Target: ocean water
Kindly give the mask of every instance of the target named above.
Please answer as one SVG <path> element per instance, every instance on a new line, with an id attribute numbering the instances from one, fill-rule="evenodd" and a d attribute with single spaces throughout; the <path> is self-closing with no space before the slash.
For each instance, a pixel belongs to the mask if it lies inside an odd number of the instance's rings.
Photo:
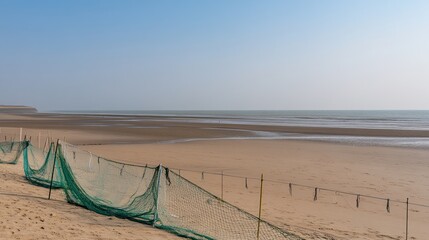
<path id="1" fill-rule="evenodd" d="M 169 116 L 168 121 L 207 123 L 242 124 L 288 126 L 332 127 L 341 128 L 385 129 L 406 130 L 429 130 L 429 111 L 424 110 L 376 111 L 370 111 L 366 110 L 358 111 L 351 111 L 60 111 L 64 113 L 77 113 L 106 115 L 127 116 L 129 121 L 141 121 L 138 117 L 134 118 L 131 116 Z M 423 148 L 429 148 L 429 138 L 415 137 L 373 137 L 351 136 L 324 135 L 279 133 L 273 132 L 251 131 L 253 136 L 251 137 L 230 137 L 225 139 L 285 139 L 335 142 L 362 145 L 393 146 Z M 179 139 L 166 142 L 167 143 L 210 140 L 218 140 L 226 138 L 209 139 L 205 138 L 196 138 L 194 139 Z M 161 117 L 158 121 L 164 121 Z"/>
<path id="2" fill-rule="evenodd" d="M 429 110 L 377 111 L 371 111 L 365 110 L 359 111 L 355 110 L 351 111 L 303 111 L 264 111 L 259 111 L 60 111 L 64 113 L 73 113 L 123 115 L 160 116 L 168 116 L 177 121 L 198 122 L 215 123 L 244 124 L 270 125 L 291 126 L 337 127 L 352 128 L 379 129 L 393 129 L 416 130 L 429 130 Z"/>

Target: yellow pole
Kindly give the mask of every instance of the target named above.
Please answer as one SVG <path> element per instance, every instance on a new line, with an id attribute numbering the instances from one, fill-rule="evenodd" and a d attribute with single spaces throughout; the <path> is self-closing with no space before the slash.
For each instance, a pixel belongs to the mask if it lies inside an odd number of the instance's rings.
<path id="1" fill-rule="evenodd" d="M 409 218 L 408 213 L 409 215 L 409 198 L 407 198 L 406 205 L 406 240 L 408 240 L 408 230 Z"/>
<path id="2" fill-rule="evenodd" d="M 223 187 L 224 183 L 224 179 L 223 170 L 221 173 L 221 198 L 223 201 L 223 191 L 224 193 Z"/>
<path id="3" fill-rule="evenodd" d="M 259 211 L 258 220 L 257 237 L 258 240 L 259 240 L 260 230 L 261 215 L 262 207 L 262 203 L 263 187 L 263 174 L 261 174 L 261 178 L 260 193 Z"/>

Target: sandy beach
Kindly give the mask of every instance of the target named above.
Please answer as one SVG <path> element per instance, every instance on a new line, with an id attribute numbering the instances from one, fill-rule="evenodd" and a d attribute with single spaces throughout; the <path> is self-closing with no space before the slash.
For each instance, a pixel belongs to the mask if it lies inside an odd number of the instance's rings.
<path id="1" fill-rule="evenodd" d="M 420 149 L 354 145 L 323 142 L 262 139 L 224 139 L 230 137 L 252 137 L 252 131 L 374 136 L 397 136 L 416 137 L 429 136 L 427 131 L 325 128 L 237 125 L 176 121 L 167 117 L 147 117 L 129 116 L 121 118 L 114 116 L 70 115 L 58 114 L 16 115 L 0 114 L 0 139 L 19 139 L 19 127 L 24 128 L 23 134 L 32 139 L 32 145 L 43 146 L 48 136 L 52 139 L 62 139 L 106 158 L 136 164 L 162 164 L 176 171 L 180 168 L 181 175 L 216 195 L 221 196 L 221 176 L 209 172 L 225 174 L 223 195 L 225 200 L 255 215 L 258 211 L 260 174 L 264 174 L 266 181 L 264 187 L 262 218 L 282 228 L 309 239 L 405 239 L 405 204 L 390 202 L 390 213 L 386 211 L 386 201 L 361 197 L 358 209 L 356 205 L 356 196 L 320 190 L 314 202 L 314 189 L 294 186 L 292 197 L 289 192 L 288 182 L 304 185 L 403 201 L 408 197 L 412 203 L 429 204 L 428 149 Z M 181 239 L 173 235 L 146 225 L 112 217 L 103 216 L 73 205 L 67 204 L 61 190 L 55 190 L 51 201 L 46 200 L 47 189 L 34 186 L 25 181 L 21 162 L 17 165 L 0 165 L 0 175 L 2 183 L 0 187 L 0 239 L 56 239 L 60 236 L 66 239 L 135 239 L 135 235 L 142 239 Z M 410 206 L 410 229 L 409 239 L 425 239 L 429 222 L 429 208 Z M 249 177 L 247 189 L 243 178 L 228 177 L 229 175 Z M 176 139 L 202 139 L 206 140 L 180 142 Z"/>
<path id="2" fill-rule="evenodd" d="M 0 240 L 18 239 L 25 240 L 41 239 L 154 240 L 168 239 L 224 240 L 429 240 L 429 41 L 429 1 L 362 0 L 358 1 L 327 0 L 287 1 L 99 1 L 0 1 L 0 80 L 2 89 L 0 97 Z"/>

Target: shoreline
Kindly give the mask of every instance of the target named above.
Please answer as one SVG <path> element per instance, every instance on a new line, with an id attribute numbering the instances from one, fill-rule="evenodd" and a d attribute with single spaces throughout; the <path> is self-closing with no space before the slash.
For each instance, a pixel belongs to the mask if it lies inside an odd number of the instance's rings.
<path id="1" fill-rule="evenodd" d="M 102 123 L 111 124 L 111 127 L 121 127 L 113 123 L 126 123 L 130 126 L 141 126 L 143 127 L 149 123 L 161 125 L 161 126 L 175 124 L 179 126 L 190 126 L 210 128 L 221 128 L 225 130 L 257 130 L 262 131 L 295 133 L 308 134 L 335 135 L 362 136 L 395 137 L 429 137 L 429 130 L 413 129 L 366 128 L 358 127 L 332 127 L 310 126 L 278 125 L 227 123 L 216 123 L 188 122 L 187 119 L 196 119 L 217 118 L 213 117 L 197 117 L 188 116 L 184 117 L 180 116 L 134 115 L 90 114 L 74 114 L 52 113 L 31 113 L 27 114 L 0 114 L 9 116 L 9 118 L 3 119 L 0 116 L 0 124 L 5 127 L 23 127 L 22 125 L 31 128 L 41 128 L 47 125 L 46 119 L 49 119 L 48 123 L 57 128 L 72 126 L 77 127 L 88 128 L 83 124 L 97 122 Z"/>
<path id="2" fill-rule="evenodd" d="M 112 115 L 101 115 L 97 116 L 89 114 L 84 115 L 68 114 L 44 114 L 8 115 L 0 115 L 0 125 L 4 127 L 23 127 L 27 129 L 47 129 L 61 131 L 79 131 L 96 135 L 122 136 L 118 139 L 105 139 L 98 141 L 75 142 L 75 144 L 89 145 L 112 144 L 157 143 L 171 143 L 197 141 L 242 140 L 290 140 L 324 142 L 353 145 L 372 146 L 380 146 L 421 149 L 429 148 L 429 131 L 389 129 L 374 129 L 313 127 L 250 125 L 201 123 L 178 121 L 176 117 L 157 116 L 159 117 Z"/>

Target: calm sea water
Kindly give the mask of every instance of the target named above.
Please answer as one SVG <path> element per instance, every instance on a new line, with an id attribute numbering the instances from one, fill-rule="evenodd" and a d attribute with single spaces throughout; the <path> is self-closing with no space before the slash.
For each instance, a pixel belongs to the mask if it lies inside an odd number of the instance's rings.
<path id="1" fill-rule="evenodd" d="M 240 124 L 268 125 L 291 126 L 335 127 L 352 128 L 379 129 L 427 130 L 429 130 L 429 111 L 418 110 L 404 110 L 402 111 L 60 111 L 66 113 L 73 113 L 121 115 L 162 116 L 170 116 L 169 120 L 191 122 Z M 305 140 L 336 142 L 363 145 L 395 146 L 406 147 L 429 148 L 429 138 L 391 137 L 372 137 L 350 136 L 322 135 L 295 134 L 255 131 L 252 130 L 254 137 L 233 137 L 227 139 L 282 139 Z M 179 139 L 172 141 L 168 143 L 190 141 L 215 140 L 225 139 L 226 138 L 208 139 L 197 138 L 195 139 Z"/>
<path id="2" fill-rule="evenodd" d="M 282 125 L 287 126 L 310 126 L 333 127 L 356 128 L 385 129 L 429 130 L 429 111 L 417 110 L 419 111 L 406 110 L 401 111 L 61 111 L 67 113 L 111 114 L 116 115 L 132 115 L 155 116 L 164 116 L 177 117 L 173 120 L 180 121 L 186 121 L 216 123 L 220 121 L 223 123 L 238 124 Z"/>

